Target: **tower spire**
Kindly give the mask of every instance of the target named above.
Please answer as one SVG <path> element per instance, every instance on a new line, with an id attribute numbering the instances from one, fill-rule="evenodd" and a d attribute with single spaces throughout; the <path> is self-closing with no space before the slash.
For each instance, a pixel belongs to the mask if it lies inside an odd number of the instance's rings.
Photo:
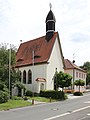
<path id="1" fill-rule="evenodd" d="M 55 21 L 56 23 L 55 17 L 51 9 L 52 8 L 52 4 L 50 3 L 49 2 L 50 10 L 46 18 L 46 40 L 48 41 L 53 37 L 55 30 Z"/>

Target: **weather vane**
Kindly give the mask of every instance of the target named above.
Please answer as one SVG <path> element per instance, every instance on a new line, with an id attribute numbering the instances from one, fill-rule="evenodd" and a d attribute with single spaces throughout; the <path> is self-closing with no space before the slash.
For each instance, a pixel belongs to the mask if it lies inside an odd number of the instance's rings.
<path id="1" fill-rule="evenodd" d="M 50 4 L 49 2 L 50 9 L 51 11 L 52 6 L 51 2 Z"/>

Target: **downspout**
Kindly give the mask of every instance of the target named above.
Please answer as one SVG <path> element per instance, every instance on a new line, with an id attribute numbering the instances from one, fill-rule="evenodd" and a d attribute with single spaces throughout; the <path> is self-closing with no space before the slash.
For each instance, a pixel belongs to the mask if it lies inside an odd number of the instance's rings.
<path id="1" fill-rule="evenodd" d="M 73 67 L 73 86 L 72 84 L 73 88 L 73 92 L 74 90 L 74 85 L 75 77 L 75 73 L 74 75 L 75 71 Z"/>

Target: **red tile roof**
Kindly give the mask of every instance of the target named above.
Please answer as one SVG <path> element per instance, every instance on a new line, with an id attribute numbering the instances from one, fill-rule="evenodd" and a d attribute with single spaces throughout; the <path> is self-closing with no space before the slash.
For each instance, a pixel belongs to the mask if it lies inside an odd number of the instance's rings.
<path id="1" fill-rule="evenodd" d="M 21 43 L 21 44 L 17 52 L 16 57 L 16 67 L 24 66 L 28 65 L 32 65 L 33 63 L 33 56 L 32 52 L 34 49 L 34 64 L 44 63 L 48 61 L 49 58 L 53 48 L 54 44 L 55 41 L 58 34 L 58 32 L 55 32 L 53 36 L 50 41 L 47 42 L 45 38 L 45 36 L 32 40 L 28 41 L 24 43 Z"/>
<path id="2" fill-rule="evenodd" d="M 82 69 L 78 66 L 74 64 L 74 63 L 67 59 L 64 59 L 64 60 L 65 69 L 64 67 L 65 70 L 70 69 L 77 69 L 81 71 L 86 72 L 86 71 Z"/>

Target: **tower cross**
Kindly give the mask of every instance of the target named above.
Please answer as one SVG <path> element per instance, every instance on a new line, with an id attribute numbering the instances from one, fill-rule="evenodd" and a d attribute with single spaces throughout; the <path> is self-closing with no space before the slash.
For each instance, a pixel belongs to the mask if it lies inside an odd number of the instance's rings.
<path id="1" fill-rule="evenodd" d="M 49 5 L 50 7 L 50 11 L 52 7 L 52 6 L 51 2 Z"/>

